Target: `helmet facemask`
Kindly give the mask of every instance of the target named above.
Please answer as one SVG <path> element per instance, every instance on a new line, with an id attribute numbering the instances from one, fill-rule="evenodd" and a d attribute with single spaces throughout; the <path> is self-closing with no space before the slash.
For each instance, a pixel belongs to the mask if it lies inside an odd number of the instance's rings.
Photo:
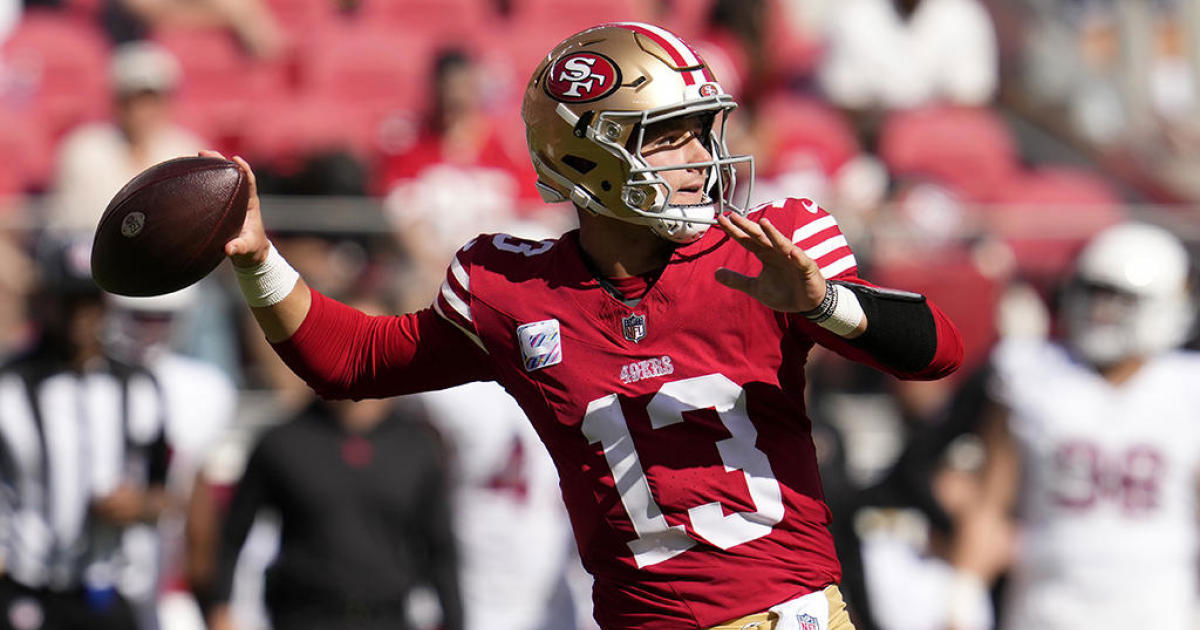
<path id="1" fill-rule="evenodd" d="M 682 244 L 698 240 L 716 220 L 717 215 L 727 211 L 748 213 L 754 177 L 754 161 L 752 156 L 731 154 L 726 145 L 726 118 L 737 106 L 730 95 L 717 94 L 661 107 L 636 112 L 604 111 L 593 117 L 578 117 L 565 107 L 558 107 L 558 114 L 574 125 L 578 136 L 592 141 L 623 163 L 628 174 L 621 185 L 620 198 L 632 216 L 614 211 L 600 203 L 593 195 L 573 195 L 570 200 L 593 213 L 648 226 L 661 237 Z M 705 117 L 703 142 L 710 156 L 707 161 L 651 166 L 643 153 L 648 129 L 697 116 Z M 708 201 L 698 204 L 670 204 L 677 191 L 667 182 L 661 173 L 702 168 L 706 174 L 705 192 Z M 750 171 L 746 190 L 737 190 L 737 164 L 747 164 Z M 534 154 L 535 166 L 540 161 Z"/>
<path id="2" fill-rule="evenodd" d="M 705 97 L 706 103 L 692 102 L 640 113 L 621 157 L 629 166 L 629 175 L 623 185 L 622 200 L 634 214 L 649 220 L 648 225 L 660 237 L 679 243 L 693 242 L 702 236 L 720 213 L 732 211 L 744 214 L 748 210 L 747 203 L 737 203 L 735 196 L 749 200 L 753 181 L 753 157 L 730 154 L 725 140 L 727 116 L 736 106 L 728 96 Z M 710 157 L 707 161 L 652 166 L 644 153 L 647 139 L 653 137 L 657 127 L 675 124 L 679 130 L 699 129 L 698 136 Z M 700 202 L 681 202 L 676 199 L 679 193 L 666 179 L 665 172 L 699 170 L 705 175 Z M 736 165 L 745 163 L 751 171 L 746 191 L 738 191 Z M 700 119 L 696 125 L 686 122 L 695 118 Z"/>
<path id="3" fill-rule="evenodd" d="M 1084 279 L 1076 279 L 1067 290 L 1064 312 L 1068 340 L 1072 348 L 1088 363 L 1101 367 L 1111 366 L 1131 358 L 1146 358 L 1171 349 L 1183 343 L 1190 332 L 1193 306 L 1185 290 L 1155 295 L 1138 295 L 1123 288 Z"/>

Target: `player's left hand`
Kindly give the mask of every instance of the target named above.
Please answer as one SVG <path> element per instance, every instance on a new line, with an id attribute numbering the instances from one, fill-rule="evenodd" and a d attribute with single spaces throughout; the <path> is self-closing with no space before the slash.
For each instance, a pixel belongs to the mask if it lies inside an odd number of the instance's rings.
<path id="1" fill-rule="evenodd" d="M 718 224 L 733 240 L 753 254 L 762 264 L 762 269 L 757 277 L 745 275 L 726 268 L 718 269 L 715 275 L 717 281 L 726 286 L 743 292 L 775 310 L 782 312 L 803 312 L 815 309 L 825 296 L 827 285 L 818 265 L 779 231 L 764 217 L 756 222 L 735 213 L 727 213 L 718 217 Z"/>

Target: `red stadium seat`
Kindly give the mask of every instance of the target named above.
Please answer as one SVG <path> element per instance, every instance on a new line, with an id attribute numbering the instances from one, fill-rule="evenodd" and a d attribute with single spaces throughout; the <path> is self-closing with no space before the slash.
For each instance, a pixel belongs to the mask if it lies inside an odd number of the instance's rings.
<path id="1" fill-rule="evenodd" d="M 7 74 L 18 82 L 28 82 L 28 101 L 21 105 L 29 108 L 43 121 L 49 133 L 58 136 L 78 123 L 103 116 L 109 105 L 108 71 L 107 64 L 109 49 L 103 37 L 96 27 L 85 21 L 72 19 L 68 14 L 32 11 L 25 14 L 18 26 L 3 45 L 0 55 L 5 61 Z"/>
<path id="2" fill-rule="evenodd" d="M 971 368 L 982 362 L 998 337 L 997 310 L 1004 288 L 1001 283 L 982 274 L 965 251 L 954 249 L 944 249 L 925 253 L 919 260 L 907 260 L 881 264 L 872 269 L 870 279 L 880 286 L 901 288 L 926 295 L 955 322 L 963 339 L 965 351 L 963 365 L 958 374 L 970 374 Z"/>
<path id="3" fill-rule="evenodd" d="M 4 172 L 5 188 L 0 195 L 9 194 L 29 190 L 40 190 L 46 188 L 52 175 L 54 156 L 54 148 L 52 140 L 39 119 L 0 108 L 0 129 L 5 129 L 0 135 L 0 170 Z"/>
<path id="4" fill-rule="evenodd" d="M 301 51 L 300 68 L 303 91 L 319 100 L 338 101 L 373 110 L 390 108 L 423 109 L 430 94 L 429 79 L 435 41 L 417 34 L 399 38 L 394 31 L 367 22 L 345 21 L 325 29 L 310 46 Z"/>
<path id="5" fill-rule="evenodd" d="M 217 150 L 226 155 L 235 155 L 241 152 L 242 140 L 251 106 L 242 102 L 230 103 L 213 103 L 200 100 L 181 99 L 173 103 L 173 118 L 175 122 L 197 135 L 206 143 L 206 147 Z"/>
<path id="6" fill-rule="evenodd" d="M 493 10 L 493 3 L 489 0 L 361 0 L 359 19 L 388 28 L 399 29 L 406 33 L 421 33 L 425 36 L 434 36 L 440 39 L 450 39 L 456 36 L 471 36 L 489 28 L 494 28 L 499 18 Z"/>
<path id="7" fill-rule="evenodd" d="M 409 111 L 391 106 L 377 106 L 319 97 L 300 99 L 288 98 L 272 102 L 265 102 L 252 110 L 246 120 L 242 148 L 248 158 L 270 163 L 286 170 L 295 160 L 313 152 L 335 149 L 348 150 L 367 162 L 372 162 L 381 151 L 381 144 L 386 141 L 383 123 L 389 117 L 416 118 Z"/>
<path id="8" fill-rule="evenodd" d="M 831 175 L 860 152 L 859 143 L 849 122 L 842 113 L 821 101 L 792 97 L 785 94 L 769 98 L 760 105 L 758 119 L 768 126 L 762 135 L 764 145 L 760 152 L 766 159 L 762 175 L 769 177 L 792 161 L 800 159 L 815 161 L 826 174 Z"/>
<path id="9" fill-rule="evenodd" d="M 92 20 L 96 19 L 104 4 L 104 0 L 65 0 L 65 6 L 69 11 L 79 17 Z"/>
<path id="10" fill-rule="evenodd" d="M 781 1 L 767 1 L 764 30 L 767 43 L 765 50 L 768 68 L 774 74 L 773 79 L 788 84 L 798 77 L 810 76 L 816 69 L 821 59 L 822 43 L 816 35 L 798 28 L 795 17 L 788 13 L 792 10 Z"/>
<path id="11" fill-rule="evenodd" d="M 183 75 L 181 97 L 211 103 L 256 100 L 266 94 L 276 93 L 284 89 L 287 81 L 286 66 L 282 63 L 257 61 L 245 53 L 231 33 L 225 29 L 205 28 L 158 29 L 154 35 L 154 40 L 175 55 L 179 60 Z"/>
<path id="12" fill-rule="evenodd" d="M 670 0 L 669 9 L 661 19 L 662 25 L 689 41 L 698 37 L 706 30 L 706 24 L 709 12 L 713 4 L 713 0 Z"/>
<path id="13" fill-rule="evenodd" d="M 1009 182 L 1018 165 L 1015 142 L 1004 121 L 994 112 L 986 108 L 932 107 L 895 113 L 885 123 L 879 137 L 879 154 L 894 176 L 930 179 L 956 190 L 969 200 L 985 201 L 991 198 L 1003 184 Z"/>
<path id="14" fill-rule="evenodd" d="M 652 19 L 650 4 L 641 0 L 609 0 L 605 2 L 596 2 L 592 0 L 512 0 L 513 18 L 516 23 L 531 27 L 544 29 L 558 40 L 562 39 L 575 32 L 591 26 L 612 21 L 647 21 Z"/>
<path id="15" fill-rule="evenodd" d="M 1087 240 L 1101 230 L 1121 220 L 1123 213 L 1119 196 L 1103 179 L 1093 173 L 1065 167 L 1050 167 L 1015 175 L 995 196 L 995 203 L 983 217 L 985 227 L 1008 242 L 1015 252 L 1019 269 L 1031 279 L 1045 283 L 1054 283 L 1068 272 L 1074 256 Z"/>
<path id="16" fill-rule="evenodd" d="M 320 27 L 322 23 L 334 18 L 336 3 L 331 0 L 266 0 L 266 5 L 274 17 L 293 40 L 302 40 Z"/>
<path id="17" fill-rule="evenodd" d="M 472 50 L 492 86 L 504 92 L 502 99 L 509 104 L 519 104 L 526 86 L 534 70 L 552 48 L 563 39 L 566 35 L 527 25 L 516 24 L 506 33 L 491 33 L 472 42 Z"/>
<path id="18" fill-rule="evenodd" d="M 311 150 L 331 147 L 350 143 L 345 138 L 345 130 L 339 128 L 344 112 L 338 111 L 336 106 L 307 99 L 302 100 L 283 99 L 263 103 L 247 116 L 242 150 L 248 159 L 278 166 L 298 157 Z M 337 111 L 337 115 L 326 115 L 331 111 Z"/>
<path id="19" fill-rule="evenodd" d="M 226 152 L 236 152 L 240 144 L 244 126 L 250 111 L 264 102 L 278 101 L 289 93 L 287 67 L 283 62 L 266 62 L 253 59 L 242 50 L 233 36 L 223 29 L 160 29 L 155 35 L 155 40 L 176 55 L 182 68 L 182 83 L 175 101 L 175 111 L 178 121 L 203 137 L 214 147 Z"/>

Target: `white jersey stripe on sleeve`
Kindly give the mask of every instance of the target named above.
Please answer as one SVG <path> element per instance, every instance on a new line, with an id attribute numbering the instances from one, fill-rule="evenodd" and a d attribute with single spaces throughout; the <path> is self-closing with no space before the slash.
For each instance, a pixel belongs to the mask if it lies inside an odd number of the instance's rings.
<path id="1" fill-rule="evenodd" d="M 456 256 L 451 260 L 450 271 L 464 292 L 469 292 L 469 276 Z"/>
<path id="2" fill-rule="evenodd" d="M 844 235 L 839 235 L 828 239 L 810 248 L 802 248 L 805 253 L 811 258 L 815 260 L 841 247 L 848 247 L 848 243 Z"/>
<path id="3" fill-rule="evenodd" d="M 486 352 L 487 351 L 483 344 L 481 339 L 473 332 L 467 329 L 452 317 L 447 314 L 442 308 L 440 304 L 441 300 L 434 300 L 433 307 L 435 312 L 445 320 L 453 325 L 462 332 L 473 342 Z"/>
<path id="4" fill-rule="evenodd" d="M 447 305 L 461 317 L 468 322 L 473 322 L 470 307 L 466 302 L 455 293 L 448 281 L 444 281 L 441 288 L 441 297 L 446 301 Z"/>
<path id="5" fill-rule="evenodd" d="M 849 254 L 820 268 L 822 275 L 826 278 L 832 278 L 852 268 L 856 267 L 857 263 L 853 254 Z"/>
<path id="6" fill-rule="evenodd" d="M 831 215 L 826 215 L 799 228 L 792 234 L 792 243 L 798 243 L 824 230 L 837 226 L 836 219 Z"/>

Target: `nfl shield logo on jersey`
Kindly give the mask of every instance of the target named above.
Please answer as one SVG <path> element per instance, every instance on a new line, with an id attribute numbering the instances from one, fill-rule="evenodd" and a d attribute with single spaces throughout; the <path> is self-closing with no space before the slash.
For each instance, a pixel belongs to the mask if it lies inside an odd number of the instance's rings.
<path id="1" fill-rule="evenodd" d="M 523 357 L 523 364 L 526 371 L 531 371 L 555 365 L 562 361 L 562 345 L 559 322 L 554 319 L 520 325 L 517 329 L 518 341 Z"/>
<path id="2" fill-rule="evenodd" d="M 627 340 L 637 343 L 646 336 L 646 319 L 644 315 L 635 313 L 625 317 L 622 320 L 622 328 L 624 336 Z"/>
<path id="3" fill-rule="evenodd" d="M 821 630 L 817 618 L 810 614 L 802 614 L 798 617 L 798 621 L 800 630 Z"/>

